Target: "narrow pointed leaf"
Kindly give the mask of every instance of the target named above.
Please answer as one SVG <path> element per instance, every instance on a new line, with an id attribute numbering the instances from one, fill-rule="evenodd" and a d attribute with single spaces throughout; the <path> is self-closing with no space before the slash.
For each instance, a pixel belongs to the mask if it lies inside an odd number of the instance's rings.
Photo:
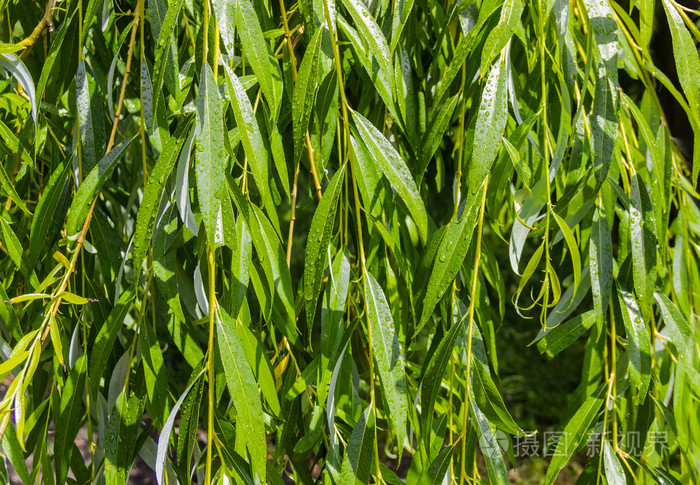
<path id="1" fill-rule="evenodd" d="M 371 326 L 374 349 L 374 355 L 382 385 L 382 393 L 388 405 L 392 425 L 397 437 L 397 443 L 403 444 L 406 434 L 407 409 L 408 403 L 406 389 L 406 378 L 404 374 L 404 358 L 390 309 L 383 291 L 376 279 L 369 272 L 365 272 L 365 294 L 369 324 Z"/>
<path id="2" fill-rule="evenodd" d="M 252 2 L 248 0 L 236 0 L 237 8 L 237 23 L 240 39 L 248 61 L 252 67 L 270 107 L 274 119 L 277 119 L 282 99 L 282 75 L 277 61 L 270 49 L 265 38 Z"/>
<path id="3" fill-rule="evenodd" d="M 89 208 L 97 194 L 110 176 L 118 163 L 135 137 L 133 137 L 116 146 L 108 153 L 104 156 L 82 182 L 74 198 L 69 210 L 66 223 L 66 235 L 71 236 L 77 234 L 81 229 L 86 217 Z"/>
<path id="4" fill-rule="evenodd" d="M 375 443 L 374 436 L 375 418 L 371 407 L 367 407 L 363 412 L 360 417 L 352 432 L 346 448 L 341 470 L 340 479 L 339 483 L 342 485 L 349 485 L 368 484 L 373 467 L 374 449 Z"/>
<path id="5" fill-rule="evenodd" d="M 217 318 L 217 343 L 226 378 L 227 386 L 239 417 L 238 422 L 238 431 L 242 436 L 252 460 L 253 468 L 260 479 L 265 480 L 267 451 L 266 447 L 264 417 L 255 379 L 246 359 L 245 352 L 236 329 L 236 323 L 223 309 L 219 308 L 220 318 Z"/>
<path id="6" fill-rule="evenodd" d="M 344 168 L 340 168 L 330 182 L 314 214 L 307 239 L 304 273 L 304 293 L 308 327 L 310 336 L 313 323 L 318 299 L 321 289 L 323 274 L 328 262 L 328 248 L 334 226 L 337 207 L 344 179 Z"/>
<path id="7" fill-rule="evenodd" d="M 224 148 L 223 115 L 218 87 L 212 71 L 208 64 L 203 64 L 201 76 L 202 81 L 197 101 L 197 119 L 195 144 L 197 148 L 196 167 L 198 197 L 210 247 L 215 248 L 225 244 L 225 227 L 230 227 L 234 225 L 233 213 L 225 182 L 226 153 Z"/>
<path id="8" fill-rule="evenodd" d="M 352 115 L 361 137 L 367 148 L 378 164 L 381 170 L 404 202 L 415 222 L 422 240 L 427 240 L 427 231 L 428 217 L 417 187 L 405 162 L 399 154 L 379 130 L 360 114 L 353 111 Z"/>

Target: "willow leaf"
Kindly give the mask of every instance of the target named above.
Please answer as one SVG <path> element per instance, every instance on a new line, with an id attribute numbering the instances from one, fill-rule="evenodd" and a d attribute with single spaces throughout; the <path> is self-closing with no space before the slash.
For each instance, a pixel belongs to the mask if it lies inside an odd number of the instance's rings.
<path id="1" fill-rule="evenodd" d="M 428 431 L 432 429 L 433 411 L 435 403 L 442 385 L 442 380 L 453 352 L 454 347 L 461 332 L 462 326 L 467 318 L 467 314 L 458 311 L 458 305 L 455 305 L 455 310 L 452 325 L 446 335 L 443 336 L 436 350 L 432 355 L 426 366 L 420 388 L 421 390 L 420 394 L 421 398 L 423 434 L 425 440 L 429 440 L 430 434 Z"/>
<path id="2" fill-rule="evenodd" d="M 360 417 L 352 432 L 346 448 L 341 470 L 340 479 L 339 484 L 346 485 L 368 484 L 373 467 L 374 449 L 375 443 L 374 436 L 375 418 L 371 407 L 367 407 L 363 412 Z"/>
<path id="3" fill-rule="evenodd" d="M 365 294 L 369 323 L 372 333 L 372 343 L 378 371 L 382 384 L 382 392 L 387 403 L 392 424 L 401 448 L 406 436 L 407 408 L 408 404 L 406 386 L 406 378 L 404 374 L 404 355 L 398 340 L 398 334 L 393 321 L 392 315 L 382 288 L 370 272 L 364 272 Z"/>
<path id="4" fill-rule="evenodd" d="M 236 319 L 244 302 L 246 293 L 249 283 L 249 270 L 251 262 L 252 245 L 250 233 L 247 227 L 245 219 L 239 216 L 236 222 L 236 237 L 234 246 L 232 248 L 232 254 L 231 273 L 233 278 L 232 289 L 231 316 Z"/>
<path id="5" fill-rule="evenodd" d="M 15 53 L 0 53 L 0 65 L 12 74 L 24 91 L 26 97 L 29 99 L 31 107 L 31 115 L 33 119 L 36 131 L 38 119 L 38 105 L 36 97 L 37 93 L 32 77 L 23 61 Z"/>
<path id="6" fill-rule="evenodd" d="M 197 156 L 196 161 L 197 191 L 203 220 L 209 244 L 213 249 L 225 244 L 225 227 L 232 227 L 234 223 L 234 217 L 225 182 L 226 154 L 224 147 L 223 116 L 220 97 L 218 87 L 211 68 L 207 63 L 202 66 L 200 91 L 197 100 L 197 114 L 196 137 Z"/>
<path id="7" fill-rule="evenodd" d="M 552 358 L 567 348 L 572 344 L 592 326 L 597 321 L 598 313 L 594 310 L 576 316 L 548 330 L 538 342 L 538 348 L 541 352 L 545 352 Z"/>
<path id="8" fill-rule="evenodd" d="M 427 234 L 428 217 L 417 187 L 405 162 L 391 144 L 373 124 L 359 113 L 352 111 L 352 115 L 362 139 L 368 150 L 379 165 L 382 171 L 406 205 L 418 228 L 421 240 L 426 241 Z"/>
<path id="9" fill-rule="evenodd" d="M 149 415 L 155 420 L 160 423 L 164 423 L 167 418 L 168 398 L 168 376 L 161 347 L 156 333 L 150 324 L 144 324 L 139 331 L 139 336 L 144 373 L 144 379 L 149 402 Z"/>
<path id="10" fill-rule="evenodd" d="M 693 331 L 688 322 L 675 305 L 671 302 L 667 296 L 657 290 L 654 294 L 654 296 L 664 322 L 668 328 L 673 342 L 678 350 L 679 358 L 691 367 L 696 346 Z"/>
<path id="11" fill-rule="evenodd" d="M 270 107 L 273 119 L 277 120 L 282 100 L 282 74 L 277 61 L 270 49 L 265 38 L 252 2 L 248 0 L 236 0 L 237 8 L 237 25 L 240 39 L 248 61 L 252 67 Z"/>
<path id="12" fill-rule="evenodd" d="M 416 306 L 417 332 L 426 324 L 438 303 L 458 273 L 470 246 L 477 219 L 480 198 L 475 196 L 471 198 L 470 202 L 465 201 L 460 209 L 460 213 L 455 220 L 447 224 L 442 232 L 435 234 L 435 251 L 425 251 L 422 260 L 422 264 L 426 269 L 426 278 L 422 280 L 416 279 L 414 285 L 414 292 L 416 296 Z"/>
<path id="13" fill-rule="evenodd" d="M 304 272 L 304 290 L 305 304 L 309 334 L 311 335 L 318 297 L 320 293 L 323 275 L 328 259 L 328 249 L 334 227 L 336 212 L 344 178 L 344 167 L 341 167 L 330 182 L 314 214 L 307 239 Z"/>
<path id="14" fill-rule="evenodd" d="M 331 379 L 332 372 L 340 351 L 343 337 L 343 315 L 348 295 L 350 283 L 350 263 L 346 252 L 339 251 L 332 263 L 330 270 L 330 276 L 326 284 L 321 307 L 321 361 L 319 369 L 320 373 L 318 391 L 320 405 L 324 402 L 327 391 L 327 386 Z"/>
<path id="15" fill-rule="evenodd" d="M 544 481 L 545 485 L 550 485 L 554 483 L 561 470 L 566 464 L 574 453 L 585 443 L 588 431 L 597 417 L 604 400 L 604 396 L 605 386 L 600 386 L 598 390 L 584 401 L 569 420 L 564 428 L 562 436 L 564 437 L 557 442 L 553 457 L 549 465 Z"/>
<path id="16" fill-rule="evenodd" d="M 18 270 L 22 268 L 23 252 L 23 248 L 17 236 L 4 217 L 0 216 L 0 223 L 2 238 L 5 248 L 10 258 Z"/>
<path id="17" fill-rule="evenodd" d="M 175 164 L 178 159 L 191 124 L 186 122 L 180 125 L 161 153 L 159 158 L 148 179 L 137 218 L 133 246 L 134 267 L 137 287 L 140 274 L 141 267 L 149 248 L 154 226 L 157 211 L 165 184 L 170 176 Z"/>
<path id="18" fill-rule="evenodd" d="M 603 452 L 605 467 L 605 475 L 608 485 L 627 485 L 627 479 L 622 465 L 616 455 L 610 442 L 606 439 L 603 445 Z"/>
<path id="19" fill-rule="evenodd" d="M 295 163 L 300 160 L 304 150 L 305 137 L 309 127 L 318 87 L 321 49 L 322 40 L 325 33 L 323 29 L 318 29 L 311 40 L 302 61 L 294 88 L 292 103 Z"/>
<path id="20" fill-rule="evenodd" d="M 171 70 L 171 64 L 167 61 L 171 62 L 177 58 L 177 52 L 171 44 L 171 40 L 178 22 L 180 12 L 185 0 L 175 0 L 169 3 L 167 12 L 159 24 L 158 35 L 158 40 L 155 51 L 154 73 L 153 92 L 160 93 L 162 89 L 164 80 L 166 76 L 166 71 Z M 154 112 L 157 112 L 158 98 L 157 96 L 154 102 Z M 178 82 L 177 76 L 173 76 Z M 172 93 L 171 94 L 176 95 L 179 93 Z"/>
<path id="21" fill-rule="evenodd" d="M 212 0 L 212 3 L 217 21 L 219 32 L 223 41 L 223 46 L 229 56 L 234 56 L 235 33 L 236 21 L 236 2 L 233 0 Z"/>
<path id="22" fill-rule="evenodd" d="M 652 209 L 652 204 L 644 183 L 640 178 L 639 173 L 631 178 L 631 188 L 629 214 L 630 220 L 630 239 L 632 255 L 634 288 L 640 303 L 642 314 L 645 318 L 649 318 L 652 302 L 652 297 L 656 283 L 657 266 L 656 251 L 655 222 Z"/>
<path id="23" fill-rule="evenodd" d="M 166 483 L 165 478 L 166 463 L 171 435 L 179 409 L 192 388 L 197 382 L 202 373 L 200 373 L 186 388 L 173 407 L 160 433 L 157 446 L 157 452 L 155 462 L 155 474 L 158 485 L 163 485 Z"/>
<path id="24" fill-rule="evenodd" d="M 503 453 L 497 440 L 494 431 L 487 419 L 474 400 L 469 400 L 469 412 L 475 426 L 479 441 L 480 448 L 486 464 L 489 478 L 491 483 L 506 485 L 505 484 L 509 483 L 505 466 L 502 455 Z"/>
<path id="25" fill-rule="evenodd" d="M 519 0 L 508 0 L 502 3 L 499 21 L 495 28 L 491 31 L 486 39 L 481 56 L 480 70 L 484 74 L 494 59 L 508 43 L 515 32 L 520 20 L 523 10 L 523 3 Z"/>
<path id="26" fill-rule="evenodd" d="M 490 169 L 492 164 L 498 153 L 507 118 L 507 91 L 506 87 L 507 77 L 506 63 L 502 54 L 490 70 L 482 94 L 477 115 L 475 131 L 474 135 L 472 160 L 469 167 L 468 178 L 469 194 L 473 194 L 478 191 Z"/>
<path id="27" fill-rule="evenodd" d="M 58 483 L 65 483 L 73 450 L 73 443 L 81 425 L 81 409 L 83 405 L 83 395 L 85 387 L 85 380 L 87 365 L 87 357 L 81 356 L 70 373 L 60 397 L 60 403 L 55 412 L 54 422 L 56 426 L 54 444 L 54 454 L 56 462 L 56 474 Z"/>
<path id="28" fill-rule="evenodd" d="M 448 472 L 452 458 L 456 445 L 451 445 L 443 449 L 434 460 L 430 463 L 429 467 L 425 468 L 419 479 L 419 485 L 440 485 L 445 483 L 446 475 Z"/>
<path id="29" fill-rule="evenodd" d="M 617 291 L 627 337 L 629 360 L 628 372 L 630 384 L 634 391 L 632 395 L 636 404 L 641 405 L 646 397 L 651 377 L 651 347 L 650 336 L 646 326 L 637 302 L 630 292 L 618 286 Z"/>
<path id="30" fill-rule="evenodd" d="M 668 0 L 662 0 L 672 37 L 673 53 L 679 80 L 688 101 L 694 120 L 694 129 L 696 133 L 700 132 L 700 60 L 697 47 L 678 10 L 679 5 Z M 697 163 L 698 156 L 695 152 L 693 171 L 693 181 L 696 181 L 700 167 Z"/>
<path id="31" fill-rule="evenodd" d="M 618 30 L 617 25 L 613 19 L 613 13 L 608 0 L 600 1 L 586 0 L 585 4 L 592 25 L 593 35 L 598 48 L 596 55 L 599 59 L 593 73 L 596 77 L 594 99 L 591 116 L 591 156 L 596 177 L 599 187 L 606 180 L 612 159 L 618 131 L 618 113 L 619 107 L 618 92 L 619 88 L 617 72 Z"/>
<path id="32" fill-rule="evenodd" d="M 80 61 L 76 75 L 76 93 L 77 111 L 80 128 L 80 134 L 83 150 L 84 171 L 91 170 L 105 151 L 105 136 L 103 108 L 101 102 L 95 95 L 94 83 L 91 76 L 86 72 L 85 61 Z"/>
<path id="33" fill-rule="evenodd" d="M 420 186 L 425 171 L 430 161 L 440 145 L 444 134 L 448 127 L 455 109 L 461 96 L 455 95 L 444 103 L 438 110 L 433 117 L 428 130 L 423 136 L 419 149 L 419 168 L 416 176 L 418 185 Z"/>
<path id="34" fill-rule="evenodd" d="M 71 237 L 80 231 L 85 220 L 90 206 L 99 191 L 110 176 L 115 168 L 118 162 L 124 155 L 131 142 L 137 137 L 133 137 L 116 146 L 100 160 L 83 181 L 74 197 L 69 210 L 66 223 L 66 234 Z"/>
<path id="35" fill-rule="evenodd" d="M 605 211 L 603 208 L 599 208 L 594 215 L 589 249 L 591 284 L 594 308 L 599 323 L 602 324 L 606 316 L 612 290 L 613 278 L 613 266 L 612 243 L 610 231 Z"/>
<path id="36" fill-rule="evenodd" d="M 377 77 L 381 78 L 387 86 L 390 93 L 394 93 L 393 72 L 394 72 L 391 53 L 386 38 L 364 3 L 358 0 L 343 0 L 343 4 L 350 14 L 358 31 L 360 39 L 368 48 L 375 61 L 371 61 L 373 65 L 377 65 L 377 73 L 374 70 L 367 72 L 375 83 Z M 389 102 L 388 106 L 394 103 Z"/>
<path id="37" fill-rule="evenodd" d="M 239 417 L 237 421 L 239 429 L 251 457 L 254 471 L 261 480 L 265 481 L 267 451 L 265 439 L 265 433 L 264 416 L 256 382 L 251 369 L 248 365 L 245 352 L 235 322 L 223 309 L 219 308 L 219 316 L 217 320 L 217 343 L 226 378 L 227 386 Z"/>
<path id="38" fill-rule="evenodd" d="M 266 207 L 273 207 L 269 192 L 268 148 L 263 139 L 256 119 L 253 107 L 240 80 L 228 66 L 224 65 L 225 69 L 227 87 L 237 125 L 238 125 L 242 143 L 252 171 L 257 186 Z"/>

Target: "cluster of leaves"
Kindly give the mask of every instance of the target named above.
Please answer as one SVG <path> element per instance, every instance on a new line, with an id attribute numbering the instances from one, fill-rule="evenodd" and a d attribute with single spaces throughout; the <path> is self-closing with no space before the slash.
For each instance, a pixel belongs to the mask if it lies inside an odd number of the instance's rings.
<path id="1" fill-rule="evenodd" d="M 9 384 L 0 404 L 4 481 L 10 463 L 24 483 L 124 483 L 137 457 L 154 469 L 158 483 L 281 483 L 288 477 L 299 483 L 401 483 L 395 464 L 403 461 L 405 483 L 507 483 L 507 461 L 515 462 L 512 438 L 525 434 L 501 398 L 497 342 L 499 329 L 524 316 L 538 329 L 537 348 L 553 357 L 574 343 L 586 347 L 579 384 L 561 427 L 568 438 L 560 441 L 543 482 L 550 484 L 592 435 L 601 443 L 579 479 L 579 483 L 687 483 L 700 473 L 700 351 L 697 325 L 700 221 L 694 188 L 700 166 L 700 74 L 698 13 L 672 0 L 536 0 L 390 1 L 280 0 L 1 0 L 0 187 L 4 201 L 0 223 L 0 376 Z M 666 94 L 686 115 L 695 137 L 684 152 L 674 139 L 659 94 Z M 677 77 L 656 67 L 649 46 L 661 28 L 670 30 Z M 91 458 L 86 465 L 74 441 L 81 426 L 87 429 Z M 641 444 L 617 439 L 630 430 L 641 436 Z M 657 432 L 669 433 L 668 443 L 652 442 Z"/>

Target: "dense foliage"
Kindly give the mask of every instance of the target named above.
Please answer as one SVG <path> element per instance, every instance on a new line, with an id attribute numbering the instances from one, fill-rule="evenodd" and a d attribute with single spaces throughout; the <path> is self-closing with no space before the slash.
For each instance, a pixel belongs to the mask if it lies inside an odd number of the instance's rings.
<path id="1" fill-rule="evenodd" d="M 700 73 L 698 11 L 671 0 L 444 0 L 299 0 L 0 0 L 0 189 L 3 199 L 0 236 L 0 374 L 6 386 L 0 405 L 4 482 L 11 467 L 23 483 L 124 483 L 137 459 L 152 468 L 158 483 L 315 483 L 508 483 L 508 471 L 523 456 L 522 443 L 540 443 L 503 397 L 502 338 L 516 328 L 537 335 L 533 342 L 553 368 L 574 357 L 574 393 L 560 388 L 559 431 L 544 443 L 551 458 L 543 482 L 550 485 L 569 462 L 585 464 L 578 483 L 690 483 L 700 472 L 700 338 L 698 333 L 700 217 L 694 189 L 700 167 Z M 74 438 L 85 428 L 90 456 L 85 463 Z M 526 362 L 508 376 L 531 373 Z"/>

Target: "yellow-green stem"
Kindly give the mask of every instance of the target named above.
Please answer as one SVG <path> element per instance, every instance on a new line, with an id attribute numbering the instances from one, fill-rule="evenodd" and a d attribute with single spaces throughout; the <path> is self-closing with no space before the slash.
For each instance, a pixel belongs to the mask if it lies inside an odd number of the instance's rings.
<path id="1" fill-rule="evenodd" d="M 214 436 L 213 411 L 215 406 L 214 395 L 214 348 L 215 316 L 217 303 L 215 289 L 215 263 L 214 252 L 216 251 L 209 246 L 207 249 L 207 254 L 209 277 L 209 292 L 208 296 L 209 310 L 209 334 L 207 356 L 208 386 L 208 407 L 207 430 L 207 452 L 205 477 L 205 483 L 210 485 L 211 481 L 212 447 Z"/>
<path id="2" fill-rule="evenodd" d="M 475 257 L 470 292 L 470 301 L 468 309 L 467 350 L 467 355 L 465 379 L 465 392 L 463 402 L 462 441 L 461 458 L 461 463 L 460 484 L 463 484 L 466 474 L 466 436 L 468 420 L 470 396 L 470 379 L 472 352 L 473 329 L 479 266 L 481 251 L 481 240 L 482 236 L 486 197 L 488 185 L 488 174 L 483 182 L 483 191 L 481 203 L 479 211 L 475 252 Z"/>

